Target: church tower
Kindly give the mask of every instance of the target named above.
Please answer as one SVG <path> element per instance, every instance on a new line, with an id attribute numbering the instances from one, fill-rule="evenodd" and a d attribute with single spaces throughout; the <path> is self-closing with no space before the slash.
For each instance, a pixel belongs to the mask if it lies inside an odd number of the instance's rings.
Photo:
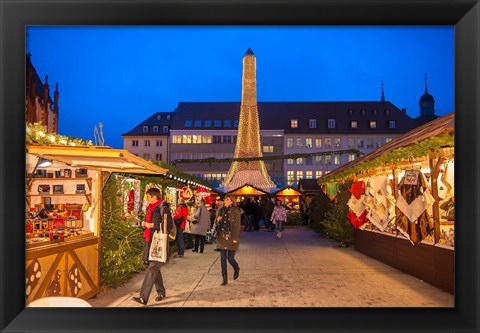
<path id="1" fill-rule="evenodd" d="M 249 47 L 243 59 L 242 90 L 242 95 L 239 122 L 237 140 L 235 149 L 234 158 L 243 158 L 262 157 L 260 137 L 260 132 L 256 90 L 256 59 L 253 52 Z M 231 165 L 228 174 L 220 186 L 224 192 L 228 192 L 246 185 L 250 185 L 268 192 L 276 188 L 267 171 L 263 160 L 256 160 L 254 161 L 234 161 Z"/>
<path id="2" fill-rule="evenodd" d="M 427 74 L 425 74 L 425 92 L 421 97 L 419 102 L 420 110 L 420 117 L 435 117 L 434 104 L 435 103 L 434 99 L 432 95 L 428 93 Z"/>

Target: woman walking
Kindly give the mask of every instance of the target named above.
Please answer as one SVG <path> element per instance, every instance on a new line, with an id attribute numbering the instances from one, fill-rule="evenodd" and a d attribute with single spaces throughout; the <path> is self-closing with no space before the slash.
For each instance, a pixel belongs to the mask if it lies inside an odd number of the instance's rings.
<path id="1" fill-rule="evenodd" d="M 240 231 L 241 227 L 240 220 L 241 218 L 240 209 L 235 206 L 233 196 L 227 194 L 224 199 L 224 206 L 221 215 L 217 216 L 216 221 L 218 225 L 218 236 L 217 247 L 220 251 L 221 257 L 221 272 L 223 280 L 220 286 L 226 286 L 228 282 L 227 267 L 227 259 L 231 266 L 233 267 L 234 271 L 233 279 L 237 279 L 239 276 L 239 266 L 235 259 L 235 251 L 239 249 Z"/>
<path id="2" fill-rule="evenodd" d="M 184 257 L 184 252 L 185 248 L 184 241 L 184 232 L 187 221 L 188 213 L 188 209 L 183 198 L 178 198 L 178 205 L 174 217 L 173 215 L 174 222 L 177 228 L 177 232 L 176 239 L 178 247 L 178 252 L 177 257 Z"/>
<path id="3" fill-rule="evenodd" d="M 193 221 L 198 221 L 194 225 L 192 232 L 195 236 L 195 240 L 193 252 L 203 253 L 204 251 L 205 240 L 207 231 L 210 229 L 210 214 L 207 208 L 203 199 L 199 200 L 199 206 L 193 218 Z"/>
<path id="4" fill-rule="evenodd" d="M 275 225 L 276 235 L 276 237 L 280 238 L 282 237 L 283 225 L 285 223 L 286 219 L 286 210 L 281 201 L 277 199 L 276 204 L 274 208 L 272 213 L 271 220 Z"/>

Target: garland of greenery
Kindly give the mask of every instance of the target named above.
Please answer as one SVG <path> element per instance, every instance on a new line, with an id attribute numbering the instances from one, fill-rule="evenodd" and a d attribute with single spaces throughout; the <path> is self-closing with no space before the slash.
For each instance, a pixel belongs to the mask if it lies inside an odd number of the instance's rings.
<path id="1" fill-rule="evenodd" d="M 54 133 L 48 133 L 47 126 L 43 125 L 39 123 L 26 123 L 26 143 L 29 144 L 36 143 L 42 145 L 51 145 L 74 146 L 93 146 L 92 140 L 85 140 L 73 137 L 65 136 Z"/>
<path id="2" fill-rule="evenodd" d="M 411 158 L 419 158 L 425 156 L 430 152 L 441 148 L 450 147 L 454 147 L 454 135 L 449 133 L 448 133 L 432 137 L 405 147 L 401 147 L 393 150 L 387 151 L 376 158 L 369 161 L 359 163 L 341 172 L 329 174 L 321 178 L 320 183 L 335 182 L 339 182 L 355 175 L 364 174 L 378 167 L 389 165 L 395 165 L 403 161 L 409 160 Z"/>
<path id="3" fill-rule="evenodd" d="M 355 149 L 349 149 L 347 150 L 340 150 L 323 152 L 309 153 L 299 153 L 284 155 L 263 156 L 259 157 L 237 158 L 226 158 L 220 159 L 212 157 L 208 158 L 200 159 L 178 159 L 172 162 L 173 166 L 179 163 L 207 163 L 211 166 L 212 163 L 224 163 L 228 162 L 231 163 L 236 161 L 238 162 L 263 161 L 271 160 L 288 159 L 294 159 L 315 156 L 327 156 L 340 155 L 344 154 L 353 153 L 359 156 L 365 155 L 362 152 Z"/>

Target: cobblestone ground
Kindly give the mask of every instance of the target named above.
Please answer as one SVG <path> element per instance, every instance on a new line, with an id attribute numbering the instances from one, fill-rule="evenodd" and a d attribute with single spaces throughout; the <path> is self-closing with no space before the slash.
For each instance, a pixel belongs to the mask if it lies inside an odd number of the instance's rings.
<path id="1" fill-rule="evenodd" d="M 349 248 L 339 247 L 337 243 L 320 235 L 305 227 L 287 227 L 281 239 L 275 238 L 275 233 L 262 230 L 255 232 L 242 232 L 240 248 L 235 257 L 241 267 L 239 280 L 232 280 L 233 269 L 228 265 L 229 284 L 225 287 L 220 286 L 221 281 L 219 252 L 214 251 L 214 245 L 206 244 L 204 254 L 196 253 L 186 250 L 185 257 L 172 259 L 162 268 L 162 272 L 167 293 L 167 297 L 160 302 L 154 302 L 155 291 L 153 290 L 147 307 L 454 307 L 454 296 L 409 275 Z M 94 307 L 139 307 L 143 306 L 132 300 L 132 296 L 137 296 L 144 276 L 143 272 L 138 274 L 125 286 L 100 293 L 88 302 Z"/>

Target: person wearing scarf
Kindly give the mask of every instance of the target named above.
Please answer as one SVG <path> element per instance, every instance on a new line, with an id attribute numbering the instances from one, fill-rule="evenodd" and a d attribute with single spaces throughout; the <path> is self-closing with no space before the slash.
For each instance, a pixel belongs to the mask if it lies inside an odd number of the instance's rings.
<path id="1" fill-rule="evenodd" d="M 224 204 L 221 213 L 216 218 L 216 222 L 218 226 L 218 232 L 217 247 L 220 251 L 221 259 L 221 272 L 223 280 L 222 281 L 221 286 L 226 286 L 228 282 L 227 265 L 227 259 L 231 266 L 233 267 L 234 271 L 233 279 L 237 279 L 239 276 L 239 266 L 235 259 L 235 251 L 239 249 L 240 233 L 241 226 L 240 223 L 241 216 L 240 211 L 234 204 L 234 197 L 228 194 L 224 199 Z"/>
<path id="2" fill-rule="evenodd" d="M 145 229 L 143 235 L 145 239 L 143 253 L 143 260 L 148 261 L 152 237 L 155 231 L 159 231 L 163 229 L 163 216 L 166 215 L 167 223 L 167 234 L 173 226 L 173 220 L 169 204 L 164 201 L 162 203 L 160 190 L 156 188 L 150 188 L 146 193 L 146 199 L 148 204 L 146 216 L 146 221 L 142 221 L 142 227 Z M 155 301 L 161 301 L 166 295 L 161 269 L 164 263 L 155 261 L 149 261 L 149 265 L 146 271 L 146 274 L 140 290 L 140 295 L 137 297 L 133 297 L 133 300 L 141 304 L 146 305 L 153 287 L 154 285 L 157 293 Z"/>

